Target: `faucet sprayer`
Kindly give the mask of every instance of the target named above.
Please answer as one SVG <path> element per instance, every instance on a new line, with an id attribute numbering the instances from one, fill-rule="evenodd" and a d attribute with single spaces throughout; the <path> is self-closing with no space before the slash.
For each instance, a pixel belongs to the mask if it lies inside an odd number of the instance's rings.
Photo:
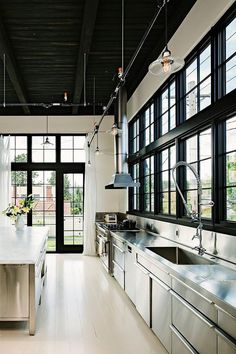
<path id="1" fill-rule="evenodd" d="M 203 255 L 206 250 L 203 248 L 202 243 L 202 231 L 203 227 L 202 220 L 202 206 L 205 205 L 212 207 L 214 206 L 214 202 L 210 201 L 206 204 L 202 202 L 202 184 L 199 176 L 195 168 L 190 164 L 184 161 L 180 161 L 175 164 L 175 165 L 172 170 L 172 177 L 177 190 L 183 202 L 185 209 L 187 213 L 187 216 L 191 217 L 192 221 L 194 222 L 198 222 L 198 226 L 196 230 L 196 234 L 194 235 L 192 239 L 197 238 L 199 239 L 199 246 L 193 248 L 197 249 L 199 254 Z M 197 211 L 192 210 L 187 203 L 187 202 L 184 197 L 176 180 L 176 178 L 174 174 L 175 170 L 180 166 L 184 166 L 189 168 L 195 176 L 197 183 L 198 202 L 199 210 Z"/>

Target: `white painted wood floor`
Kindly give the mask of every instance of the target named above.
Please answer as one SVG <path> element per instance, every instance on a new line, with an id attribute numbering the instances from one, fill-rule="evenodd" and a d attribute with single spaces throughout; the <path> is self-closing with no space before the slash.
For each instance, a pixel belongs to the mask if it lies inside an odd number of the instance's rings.
<path id="1" fill-rule="evenodd" d="M 41 305 L 38 314 L 36 335 L 32 337 L 28 335 L 27 323 L 21 322 L 0 323 L 0 354 L 7 354 L 163 354 L 167 353 L 159 341 L 138 314 L 129 299 L 113 278 L 106 273 L 97 257 L 86 257 L 79 255 L 47 255 L 48 267 L 48 272 Z"/>

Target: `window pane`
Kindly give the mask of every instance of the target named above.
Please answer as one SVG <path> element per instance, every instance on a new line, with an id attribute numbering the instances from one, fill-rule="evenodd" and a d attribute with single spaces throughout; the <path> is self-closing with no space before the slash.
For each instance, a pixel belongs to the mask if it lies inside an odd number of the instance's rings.
<path id="1" fill-rule="evenodd" d="M 75 136 L 74 139 L 74 148 L 77 149 L 84 149 L 85 143 L 85 136 Z"/>
<path id="2" fill-rule="evenodd" d="M 197 187 L 197 183 L 196 178 L 192 171 L 188 168 L 186 168 L 186 189 L 196 189 Z M 192 164 L 192 165 L 195 169 L 196 171 L 197 167 L 196 164 Z"/>
<path id="3" fill-rule="evenodd" d="M 175 106 L 171 108 L 170 111 L 170 129 L 171 131 L 174 127 L 175 129 L 176 123 L 176 106 Z"/>
<path id="4" fill-rule="evenodd" d="M 191 163 L 192 162 L 197 161 L 197 136 L 195 136 L 186 140 L 186 146 L 187 158 L 187 162 Z"/>
<path id="5" fill-rule="evenodd" d="M 162 116 L 162 135 L 166 134 L 168 131 L 168 112 L 166 113 Z"/>
<path id="6" fill-rule="evenodd" d="M 200 155 L 200 159 L 203 159 L 211 157 L 211 129 L 209 129 L 201 133 L 200 134 L 199 141 Z"/>
<path id="7" fill-rule="evenodd" d="M 61 150 L 61 162 L 73 162 L 73 150 Z"/>
<path id="8" fill-rule="evenodd" d="M 161 212 L 164 214 L 169 214 L 169 198 L 168 193 L 164 193 L 162 194 L 161 195 Z"/>
<path id="9" fill-rule="evenodd" d="M 187 194 L 187 203 L 191 210 L 194 211 L 198 211 L 198 203 L 197 192 L 196 190 L 194 191 L 188 191 Z M 186 212 L 185 213 L 186 215 Z"/>
<path id="10" fill-rule="evenodd" d="M 197 60 L 195 59 L 186 69 L 186 92 L 189 92 L 191 89 L 197 85 Z"/>
<path id="11" fill-rule="evenodd" d="M 27 162 L 27 150 L 16 150 L 15 162 Z"/>
<path id="12" fill-rule="evenodd" d="M 73 149 L 73 137 L 71 136 L 62 136 L 61 139 L 61 149 Z"/>
<path id="13" fill-rule="evenodd" d="M 200 90 L 199 88 L 200 94 L 200 110 L 204 109 L 205 108 L 211 104 L 211 79 L 209 76 L 209 78 L 202 82 L 201 86 L 200 84 Z"/>
<path id="14" fill-rule="evenodd" d="M 176 147 L 174 146 L 173 145 L 170 149 L 170 168 L 173 168 L 176 162 Z"/>
<path id="15" fill-rule="evenodd" d="M 177 214 L 176 213 L 176 194 L 175 192 L 171 192 L 170 195 L 170 199 L 171 197 L 170 202 L 170 213 L 173 215 Z"/>
<path id="16" fill-rule="evenodd" d="M 235 51 L 236 49 L 236 17 L 226 28 L 226 59 L 230 57 Z"/>
<path id="17" fill-rule="evenodd" d="M 190 92 L 189 93 L 186 97 L 186 119 L 188 119 L 197 113 L 197 90 L 196 88 Z"/>
<path id="18" fill-rule="evenodd" d="M 232 186 L 232 185 L 236 186 L 236 152 L 232 152 L 234 153 L 227 154 L 226 157 L 226 186 Z"/>
<path id="19" fill-rule="evenodd" d="M 25 136 L 16 136 L 16 150 L 20 149 L 21 150 L 27 150 L 27 137 Z"/>
<path id="20" fill-rule="evenodd" d="M 169 166 L 169 156 L 168 149 L 164 150 L 161 153 L 161 170 L 164 171 L 162 170 L 167 170 Z"/>
<path id="21" fill-rule="evenodd" d="M 74 161 L 72 162 L 85 162 L 85 150 L 74 150 Z"/>
<path id="22" fill-rule="evenodd" d="M 229 187 L 228 189 L 227 187 L 226 194 L 227 203 L 226 208 L 226 216 L 227 220 L 232 221 L 236 221 L 236 187 Z"/>
<path id="23" fill-rule="evenodd" d="M 234 117 L 232 118 L 227 120 L 226 123 L 226 152 L 227 152 L 231 151 L 236 150 L 236 117 Z"/>
<path id="24" fill-rule="evenodd" d="M 162 94 L 161 98 L 162 104 L 162 113 L 166 112 L 168 109 L 168 89 L 166 89 Z"/>
<path id="25" fill-rule="evenodd" d="M 226 63 L 226 93 L 228 93 L 234 89 L 236 88 L 236 56 L 233 57 L 233 58 Z"/>
<path id="26" fill-rule="evenodd" d="M 204 189 L 202 195 L 202 202 L 203 204 L 207 204 L 212 200 L 211 189 Z M 202 208 L 202 216 L 205 218 L 211 218 L 212 216 L 212 207 L 211 207 L 207 205 L 203 205 Z"/>
<path id="27" fill-rule="evenodd" d="M 170 86 L 170 107 L 173 106 L 176 102 L 175 87 L 175 82 L 173 82 Z"/>
<path id="28" fill-rule="evenodd" d="M 162 180 L 162 191 L 168 191 L 169 189 L 169 173 L 167 170 L 166 172 L 162 172 L 161 174 Z"/>
<path id="29" fill-rule="evenodd" d="M 212 168 L 211 170 L 211 159 L 206 159 L 208 160 L 201 161 L 200 164 L 200 176 L 203 188 L 211 188 Z"/>
<path id="30" fill-rule="evenodd" d="M 209 45 L 200 55 L 200 81 L 201 81 L 211 73 L 211 55 L 210 50 L 211 52 L 211 48 Z"/>
<path id="31" fill-rule="evenodd" d="M 150 122 L 150 116 L 149 107 L 145 112 L 144 126 L 147 127 L 149 126 Z"/>

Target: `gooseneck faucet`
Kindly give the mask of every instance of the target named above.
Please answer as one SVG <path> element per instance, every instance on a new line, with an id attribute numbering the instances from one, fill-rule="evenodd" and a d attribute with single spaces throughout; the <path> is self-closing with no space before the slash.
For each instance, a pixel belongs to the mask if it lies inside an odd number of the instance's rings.
<path id="1" fill-rule="evenodd" d="M 194 247 L 194 249 L 198 250 L 198 254 L 202 256 L 205 252 L 207 250 L 203 247 L 202 242 L 202 232 L 203 228 L 202 219 L 202 206 L 205 205 L 212 207 L 214 206 L 214 202 L 212 201 L 206 204 L 202 203 L 202 184 L 199 176 L 195 168 L 190 164 L 184 161 L 178 161 L 174 166 L 172 170 L 172 177 L 177 190 L 183 202 L 185 209 L 187 213 L 187 216 L 191 217 L 192 221 L 198 223 L 197 229 L 196 230 L 196 234 L 192 237 L 192 241 L 195 238 L 199 239 L 199 246 Z M 174 173 L 176 169 L 181 166 L 184 166 L 189 168 L 195 176 L 197 183 L 198 205 L 198 212 L 197 210 L 193 210 L 187 203 L 187 202 L 184 197 L 176 180 L 175 174 Z"/>

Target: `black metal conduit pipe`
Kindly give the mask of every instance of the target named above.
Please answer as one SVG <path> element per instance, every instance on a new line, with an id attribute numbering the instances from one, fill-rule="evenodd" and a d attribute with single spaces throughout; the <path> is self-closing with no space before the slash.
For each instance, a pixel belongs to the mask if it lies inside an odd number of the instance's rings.
<path id="1" fill-rule="evenodd" d="M 115 89 L 113 93 L 111 94 L 110 99 L 98 123 L 95 128 L 90 140 L 88 143 L 89 148 L 95 136 L 98 132 L 101 124 L 110 107 L 117 96 L 117 94 L 121 86 L 123 86 L 125 82 L 125 80 L 131 68 L 141 49 L 144 43 L 155 23 L 162 9 L 165 5 L 165 0 L 164 0 L 162 4 L 163 5 L 158 5 L 158 9 L 149 25 L 146 30 L 133 55 L 125 70 L 123 74 L 121 75 L 120 80 Z"/>

